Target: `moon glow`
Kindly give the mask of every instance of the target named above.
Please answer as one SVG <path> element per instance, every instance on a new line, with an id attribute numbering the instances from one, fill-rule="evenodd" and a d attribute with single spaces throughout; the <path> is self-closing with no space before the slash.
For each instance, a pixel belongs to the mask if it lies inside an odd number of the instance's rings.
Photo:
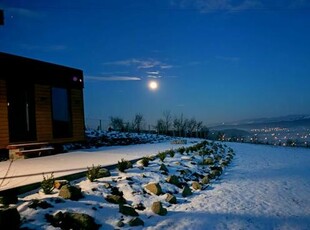
<path id="1" fill-rule="evenodd" d="M 158 83 L 155 81 L 150 81 L 148 85 L 149 89 L 152 90 L 156 90 L 158 87 Z"/>

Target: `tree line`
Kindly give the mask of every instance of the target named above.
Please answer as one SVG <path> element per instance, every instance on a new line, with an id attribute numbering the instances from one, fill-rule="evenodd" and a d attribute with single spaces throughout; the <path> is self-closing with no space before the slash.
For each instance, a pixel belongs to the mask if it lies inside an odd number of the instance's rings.
<path id="1" fill-rule="evenodd" d="M 202 121 L 197 121 L 194 117 L 190 118 L 186 118 L 183 114 L 173 116 L 170 111 L 164 111 L 161 118 L 160 117 L 152 127 L 150 126 L 146 130 L 146 125 L 144 117 L 140 112 L 136 114 L 131 122 L 125 121 L 120 117 L 115 116 L 111 116 L 109 126 L 110 124 L 109 130 L 132 132 L 142 133 L 140 132 L 155 132 L 158 134 L 173 136 L 188 137 L 194 137 L 207 138 L 209 131 L 209 129 L 204 125 Z"/>

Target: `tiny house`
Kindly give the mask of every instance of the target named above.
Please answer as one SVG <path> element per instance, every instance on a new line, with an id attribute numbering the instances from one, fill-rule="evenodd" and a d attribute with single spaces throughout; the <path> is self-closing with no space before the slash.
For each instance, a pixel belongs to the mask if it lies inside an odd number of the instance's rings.
<path id="1" fill-rule="evenodd" d="M 82 70 L 51 63 L 29 58 L 6 53 L 0 52 L 0 135 L 0 149 L 7 149 L 11 145 L 44 142 L 52 144 L 56 144 L 78 142 L 84 141 L 85 137 L 84 122 L 84 114 L 83 91 L 84 86 Z"/>

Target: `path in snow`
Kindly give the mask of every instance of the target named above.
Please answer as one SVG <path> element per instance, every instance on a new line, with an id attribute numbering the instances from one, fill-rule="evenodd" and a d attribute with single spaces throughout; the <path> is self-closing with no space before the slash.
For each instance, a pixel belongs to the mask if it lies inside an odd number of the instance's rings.
<path id="1" fill-rule="evenodd" d="M 179 144 L 172 144 L 168 141 L 159 143 L 134 145 L 120 146 L 105 147 L 88 149 L 68 152 L 68 153 L 59 154 L 26 159 L 19 159 L 14 161 L 10 167 L 10 160 L 6 161 L 0 162 L 0 191 L 34 183 L 40 182 L 44 179 L 42 173 L 49 175 L 54 171 L 54 177 L 58 177 L 72 174 L 84 171 L 86 171 L 88 167 L 101 165 L 102 166 L 107 166 L 115 164 L 122 159 L 128 160 L 132 160 L 136 159 L 170 149 L 180 148 L 182 146 L 189 146 L 194 144 L 192 143 L 199 141 L 199 139 L 188 139 L 188 144 L 181 145 Z"/>
<path id="2" fill-rule="evenodd" d="M 165 220 L 148 229 L 217 229 L 299 229 L 310 229 L 310 149 L 278 147 L 258 145 L 231 143 L 226 144 L 232 147 L 236 153 L 233 163 L 226 169 L 220 180 L 213 182 L 210 188 L 197 196 L 193 196 L 191 202 L 177 205 Z"/>

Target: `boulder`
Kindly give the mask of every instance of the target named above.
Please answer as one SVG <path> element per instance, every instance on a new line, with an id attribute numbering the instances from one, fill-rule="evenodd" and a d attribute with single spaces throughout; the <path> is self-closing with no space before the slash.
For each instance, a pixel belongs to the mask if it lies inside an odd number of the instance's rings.
<path id="1" fill-rule="evenodd" d="M 130 206 L 121 204 L 119 206 L 119 212 L 127 216 L 139 216 L 139 215 L 135 210 L 135 209 Z"/>
<path id="2" fill-rule="evenodd" d="M 71 212 L 57 212 L 55 215 L 51 215 L 47 214 L 46 217 L 47 221 L 51 223 L 54 227 L 58 227 L 62 229 L 70 229 L 89 230 L 98 230 L 100 226 L 100 225 L 96 224 L 94 218 L 88 215 L 83 213 Z"/>
<path id="3" fill-rule="evenodd" d="M 201 190 L 202 187 L 201 184 L 195 181 L 192 183 L 192 188 L 195 190 Z"/>
<path id="4" fill-rule="evenodd" d="M 140 226 L 140 225 L 144 226 L 144 221 L 142 220 L 138 217 L 135 217 L 133 218 L 128 222 L 129 226 Z"/>
<path id="5" fill-rule="evenodd" d="M 5 229 L 11 230 L 15 230 L 19 229 L 21 221 L 20 219 L 20 215 L 16 207 L 15 207 L 9 206 L 11 207 L 0 207 L 0 229 L 6 230 Z"/>
<path id="6" fill-rule="evenodd" d="M 159 201 L 155 202 L 152 205 L 151 210 L 156 214 L 163 216 L 167 214 L 167 209 L 162 207 L 162 203 Z"/>
<path id="7" fill-rule="evenodd" d="M 55 180 L 54 183 L 54 188 L 59 189 L 61 189 L 62 186 L 70 184 L 69 183 L 69 181 L 65 180 Z"/>
<path id="8" fill-rule="evenodd" d="M 59 192 L 59 196 L 65 199 L 76 200 L 80 200 L 78 199 L 83 198 L 83 196 L 80 188 L 73 186 L 69 185 L 65 185 L 63 186 L 62 186 Z"/>
<path id="9" fill-rule="evenodd" d="M 175 196 L 169 193 L 167 193 L 167 196 L 165 200 L 169 203 L 172 204 L 176 204 L 177 202 L 177 200 Z"/>
<path id="10" fill-rule="evenodd" d="M 192 192 L 188 185 L 185 185 L 183 188 L 182 192 L 182 196 L 185 197 L 192 195 Z"/>
<path id="11" fill-rule="evenodd" d="M 125 198 L 121 196 L 117 195 L 108 194 L 105 199 L 109 202 L 111 203 L 118 204 L 125 204 L 127 203 Z"/>
<path id="12" fill-rule="evenodd" d="M 150 192 L 156 195 L 158 195 L 162 194 L 162 190 L 160 185 L 157 183 L 151 183 L 147 185 L 146 184 L 145 189 L 146 189 Z"/>
<path id="13" fill-rule="evenodd" d="M 166 180 L 168 183 L 173 184 L 179 187 L 180 186 L 180 182 L 177 176 L 173 175 L 169 176 L 168 177 Z"/>

